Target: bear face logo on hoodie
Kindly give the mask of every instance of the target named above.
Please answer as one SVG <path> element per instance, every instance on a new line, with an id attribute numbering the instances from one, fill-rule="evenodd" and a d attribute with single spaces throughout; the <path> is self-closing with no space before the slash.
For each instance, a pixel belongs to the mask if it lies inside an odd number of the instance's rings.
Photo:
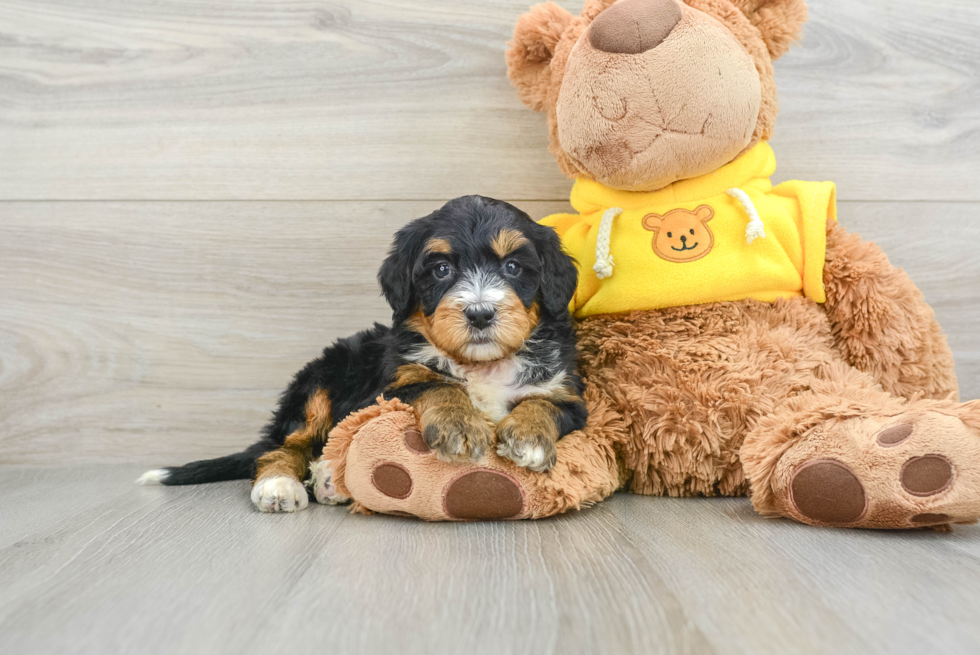
<path id="1" fill-rule="evenodd" d="M 647 214 L 642 221 L 644 228 L 655 233 L 652 245 L 654 252 L 663 259 L 671 262 L 684 263 L 695 261 L 707 255 L 714 245 L 714 236 L 707 223 L 714 217 L 714 211 L 709 205 L 701 205 L 694 210 L 676 209 L 662 215 L 654 213 Z"/>

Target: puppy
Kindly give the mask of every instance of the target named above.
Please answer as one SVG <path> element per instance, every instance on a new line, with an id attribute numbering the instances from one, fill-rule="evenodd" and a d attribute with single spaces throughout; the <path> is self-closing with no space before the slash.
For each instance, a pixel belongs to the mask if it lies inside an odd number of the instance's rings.
<path id="1" fill-rule="evenodd" d="M 400 229 L 377 277 L 394 314 L 391 327 L 379 325 L 337 342 L 297 373 L 259 441 L 239 454 L 146 472 L 139 482 L 181 485 L 254 477 L 252 499 L 261 511 L 294 511 L 307 507 L 308 493 L 301 482 L 312 469 L 318 502 L 345 502 L 329 482 L 329 462 L 317 462 L 331 428 L 346 416 L 375 402 L 376 396 L 397 397 L 415 408 L 426 444 L 442 459 L 449 461 L 479 460 L 496 443 L 497 453 L 533 471 L 546 472 L 556 463 L 556 442 L 567 433 L 584 427 L 587 412 L 581 396 L 583 384 L 576 370 L 575 334 L 567 306 L 576 288 L 577 270 L 552 229 L 538 224 L 512 205 L 476 195 L 454 199 L 437 211 Z"/>

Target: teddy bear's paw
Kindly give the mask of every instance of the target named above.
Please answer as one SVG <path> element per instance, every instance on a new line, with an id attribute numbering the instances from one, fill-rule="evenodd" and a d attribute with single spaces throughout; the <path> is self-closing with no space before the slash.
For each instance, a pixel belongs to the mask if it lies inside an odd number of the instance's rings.
<path id="1" fill-rule="evenodd" d="M 450 463 L 439 458 L 409 415 L 391 413 L 376 422 L 369 423 L 351 444 L 347 454 L 344 478 L 344 484 L 353 498 L 363 507 L 380 513 L 415 516 L 430 520 L 495 520 L 520 518 L 527 513 L 525 478 L 531 474 L 519 469 L 509 461 L 489 452 L 478 462 Z"/>
<path id="2" fill-rule="evenodd" d="M 306 484 L 312 491 L 317 502 L 321 504 L 334 505 L 347 504 L 352 500 L 339 492 L 333 482 L 333 468 L 330 460 L 319 460 L 310 464 L 310 476 Z"/>
<path id="3" fill-rule="evenodd" d="M 793 463 L 786 490 L 790 516 L 815 525 L 881 528 L 917 528 L 957 523 L 971 523 L 980 518 L 980 431 L 966 424 L 955 410 L 950 412 L 929 411 L 911 412 L 894 417 L 882 425 L 880 421 L 853 419 L 839 423 L 819 439 L 817 448 L 805 448 L 813 455 Z"/>
<path id="4" fill-rule="evenodd" d="M 295 479 L 283 476 L 279 476 L 261 479 L 255 482 L 251 494 L 251 500 L 261 512 L 293 512 L 305 509 L 308 504 L 308 497 L 306 489 L 302 483 Z"/>

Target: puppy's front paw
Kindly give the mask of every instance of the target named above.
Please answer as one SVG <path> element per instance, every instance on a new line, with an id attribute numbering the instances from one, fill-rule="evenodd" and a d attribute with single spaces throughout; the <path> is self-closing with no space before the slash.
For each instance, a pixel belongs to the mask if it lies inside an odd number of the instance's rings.
<path id="1" fill-rule="evenodd" d="M 305 486 L 295 479 L 283 476 L 260 479 L 254 484 L 251 494 L 251 500 L 261 512 L 293 512 L 305 509 L 308 504 L 308 497 Z"/>
<path id="2" fill-rule="evenodd" d="M 513 461 L 520 466 L 535 472 L 544 472 L 553 468 L 557 460 L 557 452 L 556 443 L 558 439 L 557 429 L 552 425 L 535 422 L 524 422 L 509 415 L 499 424 L 497 432 L 497 454 Z"/>
<path id="3" fill-rule="evenodd" d="M 481 459 L 492 444 L 493 435 L 485 417 L 474 408 L 457 405 L 447 405 L 434 407 L 424 412 L 420 420 L 424 440 L 440 459 L 450 462 Z"/>
<path id="4" fill-rule="evenodd" d="M 312 489 L 317 502 L 321 504 L 334 505 L 345 504 L 351 501 L 350 497 L 345 496 L 338 491 L 333 483 L 333 470 L 330 460 L 319 460 L 310 464 L 311 475 L 306 484 Z"/>

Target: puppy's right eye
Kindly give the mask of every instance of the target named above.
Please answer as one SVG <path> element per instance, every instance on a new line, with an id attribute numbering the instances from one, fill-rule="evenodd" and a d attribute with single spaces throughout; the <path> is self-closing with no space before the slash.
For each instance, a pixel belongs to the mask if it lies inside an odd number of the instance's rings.
<path id="1" fill-rule="evenodd" d="M 437 264 L 433 270 L 433 275 L 438 279 L 444 279 L 448 277 L 452 274 L 452 268 L 448 263 L 442 262 Z"/>

